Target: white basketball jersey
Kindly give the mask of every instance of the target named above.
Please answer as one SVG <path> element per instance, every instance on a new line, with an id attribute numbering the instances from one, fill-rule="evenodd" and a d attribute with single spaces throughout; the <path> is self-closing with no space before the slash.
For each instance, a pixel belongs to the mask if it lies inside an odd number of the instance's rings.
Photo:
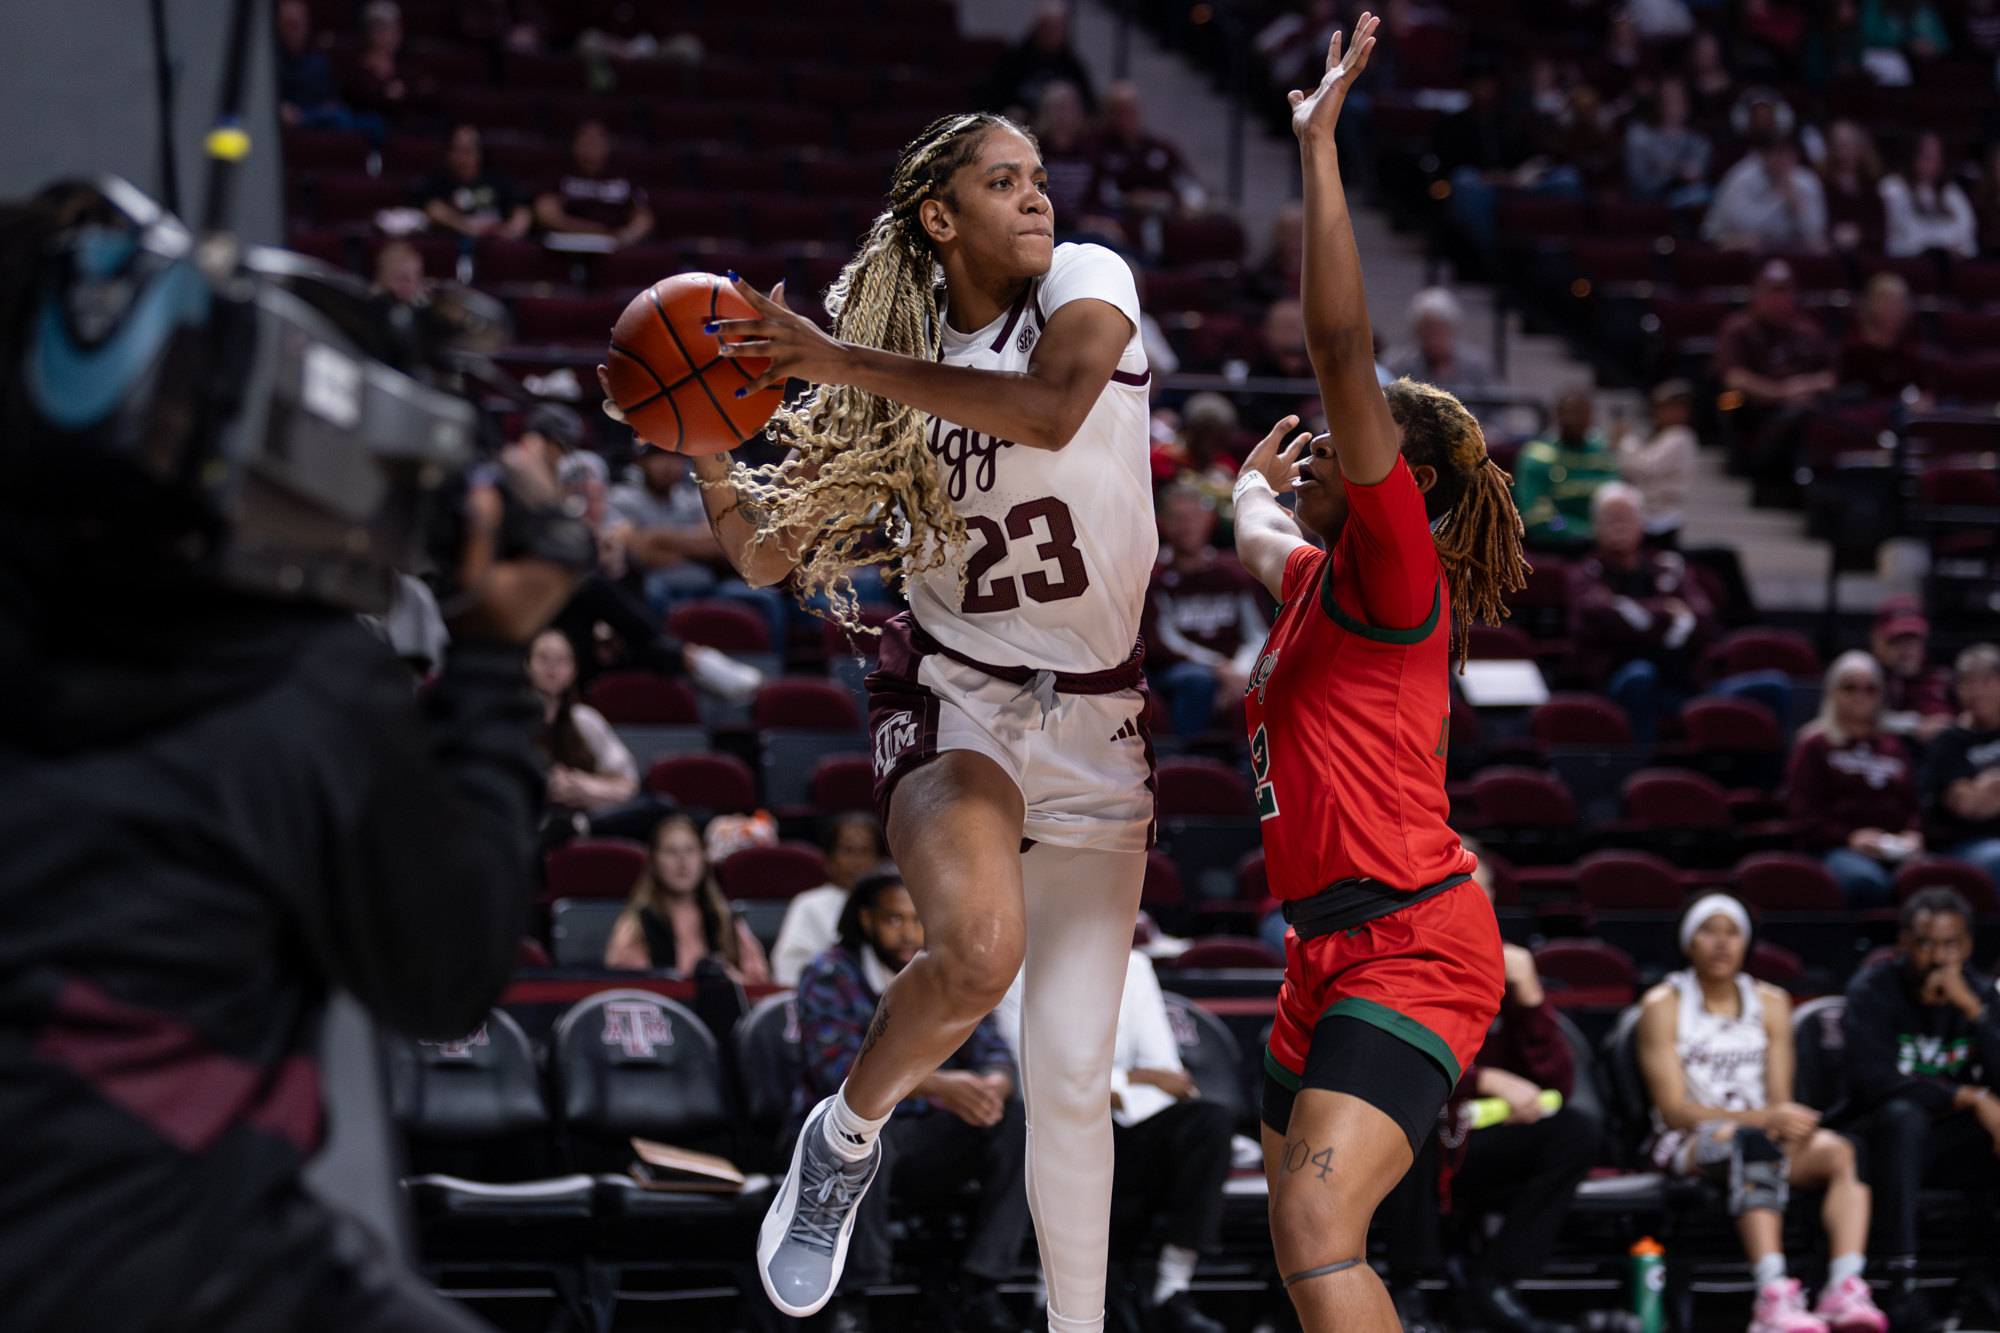
<path id="1" fill-rule="evenodd" d="M 1049 274 L 1032 282 L 1011 310 L 986 327 L 969 335 L 944 327 L 942 359 L 946 364 L 1025 373 L 1046 323 L 1061 306 L 1078 299 L 1101 299 L 1126 315 L 1133 329 L 1114 374 L 1076 435 L 1060 450 L 1039 450 L 933 417 L 928 442 L 956 511 L 966 522 L 966 584 L 961 598 L 956 563 L 913 581 L 908 593 L 917 621 L 941 643 L 975 661 L 1075 673 L 1095 672 L 1122 665 L 1131 655 L 1158 546 L 1151 501 L 1148 368 L 1139 333 L 1140 312 L 1131 272 L 1117 255 L 1097 245 L 1058 245 Z"/>
<path id="2" fill-rule="evenodd" d="M 1764 1022 L 1764 1007 L 1753 980 L 1742 972 L 1736 977 L 1741 1011 L 1739 1016 L 1718 1015 L 1708 1010 L 1701 988 L 1692 972 L 1683 969 L 1664 978 L 1678 993 L 1676 1047 L 1689 1099 L 1697 1105 L 1728 1111 L 1762 1109 L 1766 1104 L 1766 1068 L 1769 1041 Z"/>

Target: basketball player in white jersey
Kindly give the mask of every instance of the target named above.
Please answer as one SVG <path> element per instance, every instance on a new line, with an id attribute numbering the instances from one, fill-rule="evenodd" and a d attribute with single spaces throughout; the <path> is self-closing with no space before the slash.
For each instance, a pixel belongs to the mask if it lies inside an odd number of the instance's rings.
<path id="1" fill-rule="evenodd" d="M 878 805 L 891 848 L 924 922 L 926 949 L 888 986 L 842 1091 L 813 1109 L 760 1238 L 759 1265 L 767 1291 L 786 1314 L 812 1314 L 836 1291 L 854 1210 L 879 1160 L 875 1136 L 899 1102 L 915 1095 L 1025 969 L 1019 1057 L 1029 1126 L 1028 1192 L 1048 1287 L 1051 1333 L 1092 1333 L 1101 1328 L 1113 1157 L 1109 1082 L 1123 976 L 1156 810 L 1136 631 L 1158 543 L 1151 514 L 1147 388 L 1135 286 L 1123 260 L 1096 245 L 1057 245 L 1039 152 L 1026 132 L 996 116 L 944 118 L 902 155 L 886 212 L 837 290 L 851 302 L 884 290 L 856 270 L 915 261 L 903 300 L 938 304 L 932 356 L 845 343 L 739 282 L 760 317 L 721 324 L 731 354 L 772 359 L 750 392 L 790 377 L 857 388 L 930 415 L 926 444 L 968 537 L 957 562 L 915 577 L 908 611 L 884 631 L 879 669 L 868 681 Z M 712 485 L 704 494 L 721 546 L 751 584 L 782 581 L 815 540 L 809 521 L 776 541 L 745 519 L 732 486 Z M 728 479 L 727 457 L 695 460 L 705 482 Z"/>

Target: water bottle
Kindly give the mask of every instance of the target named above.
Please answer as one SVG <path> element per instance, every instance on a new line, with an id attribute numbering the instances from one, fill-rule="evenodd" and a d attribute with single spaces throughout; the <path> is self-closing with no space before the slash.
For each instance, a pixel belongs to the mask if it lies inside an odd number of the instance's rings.
<path id="1" fill-rule="evenodd" d="M 1633 1313 L 1640 1333 L 1661 1333 L 1665 1276 L 1663 1247 L 1649 1235 L 1631 1246 Z"/>

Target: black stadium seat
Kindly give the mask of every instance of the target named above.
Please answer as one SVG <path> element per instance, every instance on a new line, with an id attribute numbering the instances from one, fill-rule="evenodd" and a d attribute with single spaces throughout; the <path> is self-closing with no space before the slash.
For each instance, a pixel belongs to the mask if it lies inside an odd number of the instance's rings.
<path id="1" fill-rule="evenodd" d="M 1179 993 L 1163 990 L 1162 995 L 1184 1069 L 1200 1088 L 1203 1099 L 1226 1106 L 1239 1133 L 1255 1134 L 1258 1120 L 1258 1104 L 1247 1086 L 1241 1047 L 1223 1020 Z"/>
<path id="2" fill-rule="evenodd" d="M 782 1164 L 779 1156 L 792 1111 L 792 1099 L 803 1069 L 795 991 L 769 994 L 738 1022 L 731 1037 L 735 1044 L 748 1161 L 753 1163 L 766 1153 L 772 1166 Z"/>
<path id="3" fill-rule="evenodd" d="M 629 1139 L 638 1136 L 684 1148 L 732 1155 L 729 1111 L 715 1038 L 690 1009 L 649 990 L 620 989 L 603 991 L 576 1003 L 556 1024 L 551 1040 L 551 1068 L 565 1141 L 572 1164 L 586 1171 L 622 1171 L 635 1160 Z"/>

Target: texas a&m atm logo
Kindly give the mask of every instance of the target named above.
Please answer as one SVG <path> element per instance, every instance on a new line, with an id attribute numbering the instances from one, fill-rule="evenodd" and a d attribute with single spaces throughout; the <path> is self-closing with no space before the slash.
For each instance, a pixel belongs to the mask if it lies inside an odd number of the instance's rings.
<path id="1" fill-rule="evenodd" d="M 620 1046 L 626 1056 L 645 1057 L 654 1055 L 657 1047 L 670 1046 L 674 1040 L 671 1025 L 664 1011 L 656 1004 L 640 1001 L 614 1001 L 604 1005 L 604 1026 L 601 1038 L 604 1044 Z"/>
<path id="2" fill-rule="evenodd" d="M 911 711 L 903 710 L 887 716 L 876 730 L 874 738 L 874 770 L 877 776 L 885 776 L 890 773 L 901 756 L 919 743 L 921 724 Z"/>

